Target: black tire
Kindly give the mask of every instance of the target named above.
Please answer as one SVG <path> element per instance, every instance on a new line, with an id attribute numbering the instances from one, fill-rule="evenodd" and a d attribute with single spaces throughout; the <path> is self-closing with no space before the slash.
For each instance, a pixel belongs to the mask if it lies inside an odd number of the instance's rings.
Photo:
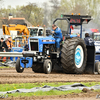
<path id="1" fill-rule="evenodd" d="M 100 74 L 100 62 L 96 62 L 95 65 L 95 71 L 99 73 L 97 74 Z"/>
<path id="2" fill-rule="evenodd" d="M 43 70 L 44 68 L 44 73 L 46 74 L 50 74 L 52 70 L 52 64 L 51 60 L 48 59 L 44 61 Z"/>
<path id="3" fill-rule="evenodd" d="M 61 52 L 62 50 L 61 56 L 61 60 L 63 71 L 66 73 L 73 73 L 80 74 L 84 72 L 86 66 L 87 56 L 87 51 L 86 46 L 84 40 L 83 40 L 79 38 L 74 38 L 66 40 L 63 46 Z M 75 59 L 76 57 L 76 61 Z"/>
<path id="4" fill-rule="evenodd" d="M 36 73 L 43 73 L 43 63 L 33 63 L 32 70 L 33 71 Z"/>
<path id="5" fill-rule="evenodd" d="M 20 58 L 18 58 L 16 62 L 16 70 L 18 73 L 22 73 L 24 70 L 25 69 L 21 67 L 20 64 Z"/>
<path id="6" fill-rule="evenodd" d="M 53 70 L 56 64 L 57 60 L 53 59 L 52 60 L 52 70 Z"/>

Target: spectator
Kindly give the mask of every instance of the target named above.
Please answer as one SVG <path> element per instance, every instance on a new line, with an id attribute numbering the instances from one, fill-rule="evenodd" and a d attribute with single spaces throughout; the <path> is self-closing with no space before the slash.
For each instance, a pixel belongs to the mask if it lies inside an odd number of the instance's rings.
<path id="1" fill-rule="evenodd" d="M 4 39 L 2 38 L 1 38 L 0 43 L 0 52 L 3 52 L 4 50 L 4 45 L 3 47 L 4 43 Z"/>
<path id="2" fill-rule="evenodd" d="M 7 45 L 8 41 L 8 37 L 4 42 L 5 53 L 6 52 L 8 52 L 8 46 Z M 8 57 L 6 57 L 6 62 L 4 63 L 8 62 Z"/>
<path id="3" fill-rule="evenodd" d="M 27 40 L 26 43 L 24 47 L 24 51 L 28 51 L 29 49 L 29 45 Z"/>
<path id="4" fill-rule="evenodd" d="M 0 43 L 0 52 L 3 52 L 4 50 L 4 40 L 5 39 L 1 38 Z M 0 61 L 2 62 L 3 58 L 2 56 Z"/>
<path id="5" fill-rule="evenodd" d="M 4 46 L 4 51 L 7 51 L 8 49 L 7 43 L 8 39 L 5 39 L 3 46 Z"/>
<path id="6" fill-rule="evenodd" d="M 84 40 L 86 45 L 89 46 L 94 46 L 94 41 L 93 40 L 89 35 L 89 33 L 86 33 L 85 36 Z"/>
<path id="7" fill-rule="evenodd" d="M 10 52 L 12 48 L 12 44 L 13 46 L 11 39 L 11 37 L 8 37 L 8 40 L 6 42 L 8 49 L 7 48 L 6 52 Z"/>
<path id="8" fill-rule="evenodd" d="M 11 41 L 11 37 L 7 37 L 9 38 L 5 40 L 5 48 L 6 52 L 10 52 L 12 48 L 12 44 L 13 45 Z M 8 62 L 8 58 L 10 57 L 6 57 L 6 62 Z"/>

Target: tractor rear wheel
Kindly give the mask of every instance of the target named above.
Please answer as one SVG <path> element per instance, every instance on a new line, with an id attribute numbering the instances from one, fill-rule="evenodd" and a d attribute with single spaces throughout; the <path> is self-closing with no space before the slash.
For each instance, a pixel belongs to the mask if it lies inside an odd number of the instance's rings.
<path id="1" fill-rule="evenodd" d="M 46 74 L 50 74 L 52 70 L 52 64 L 51 60 L 48 59 L 44 61 L 43 70 L 44 68 L 44 73 Z"/>
<path id="2" fill-rule="evenodd" d="M 18 58 L 16 62 L 16 70 L 18 73 L 22 73 L 24 70 L 25 69 L 21 67 L 20 62 L 20 58 Z"/>
<path id="3" fill-rule="evenodd" d="M 43 73 L 43 63 L 34 63 L 32 67 L 32 71 L 36 72 L 37 73 Z"/>
<path id="4" fill-rule="evenodd" d="M 79 38 L 74 38 L 66 40 L 63 46 L 61 51 L 62 51 L 61 55 L 61 59 L 62 67 L 65 73 L 75 73 L 79 74 L 84 72 L 86 66 L 87 56 L 87 51 L 86 46 L 84 40 L 83 40 Z"/>
<path id="5" fill-rule="evenodd" d="M 100 74 L 100 62 L 96 62 L 95 65 L 95 71 L 99 73 L 97 74 Z"/>

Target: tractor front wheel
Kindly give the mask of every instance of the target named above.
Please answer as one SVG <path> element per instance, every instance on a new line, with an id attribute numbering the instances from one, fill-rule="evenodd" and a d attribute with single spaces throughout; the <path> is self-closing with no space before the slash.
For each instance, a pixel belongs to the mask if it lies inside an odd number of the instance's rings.
<path id="1" fill-rule="evenodd" d="M 18 58 L 16 62 L 16 70 L 18 73 L 22 73 L 24 70 L 25 69 L 21 67 L 20 62 L 20 58 Z"/>
<path id="2" fill-rule="evenodd" d="M 46 74 L 50 74 L 52 70 L 52 64 L 51 60 L 48 59 L 44 61 L 43 70 L 44 68 L 44 73 Z"/>

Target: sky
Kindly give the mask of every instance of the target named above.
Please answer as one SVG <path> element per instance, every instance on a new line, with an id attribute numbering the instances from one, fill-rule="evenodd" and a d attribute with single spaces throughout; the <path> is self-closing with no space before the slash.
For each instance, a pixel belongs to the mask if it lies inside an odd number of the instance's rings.
<path id="1" fill-rule="evenodd" d="M 21 6 L 26 5 L 30 2 L 31 3 L 36 3 L 40 6 L 41 6 L 43 2 L 49 2 L 49 0 L 3 0 L 3 5 L 2 6 L 6 8 L 7 8 L 8 5 L 12 5 L 10 6 L 15 8 L 17 5 Z"/>

